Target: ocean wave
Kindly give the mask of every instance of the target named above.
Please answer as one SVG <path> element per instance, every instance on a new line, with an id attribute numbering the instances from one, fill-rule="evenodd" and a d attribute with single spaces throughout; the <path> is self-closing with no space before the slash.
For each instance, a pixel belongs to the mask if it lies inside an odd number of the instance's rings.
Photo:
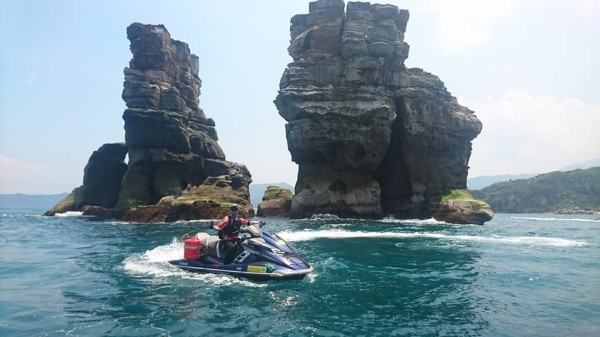
<path id="1" fill-rule="evenodd" d="M 486 242 L 510 244 L 516 244 L 545 246 L 564 247 L 579 247 L 587 245 L 586 241 L 551 237 L 526 236 L 510 237 L 496 237 L 474 236 L 451 236 L 459 240 L 472 241 Z"/>
<path id="2" fill-rule="evenodd" d="M 158 278 L 177 277 L 184 279 L 188 279 L 200 281 L 214 285 L 223 285 L 238 284 L 251 287 L 261 287 L 265 285 L 223 274 L 196 273 L 185 271 L 168 263 L 168 261 L 183 258 L 183 243 L 175 237 L 172 242 L 169 244 L 156 247 L 143 253 L 135 253 L 125 259 L 122 264 L 125 270 L 130 273 L 144 275 L 151 275 Z"/>
<path id="3" fill-rule="evenodd" d="M 83 212 L 75 211 L 66 211 L 68 212 L 60 213 L 56 213 L 55 216 L 58 217 L 78 217 L 83 215 Z"/>
<path id="4" fill-rule="evenodd" d="M 600 219 L 596 219 L 574 218 L 562 218 L 540 217 L 529 217 L 513 216 L 510 218 L 515 219 L 520 219 L 536 221 L 565 221 L 586 222 L 600 222 Z"/>
<path id="5" fill-rule="evenodd" d="M 446 221 L 439 221 L 433 218 L 427 219 L 396 219 L 392 217 L 386 217 L 381 220 L 379 220 L 380 222 L 389 223 L 407 224 L 414 225 L 453 225 L 453 224 L 445 222 Z"/>
<path id="6" fill-rule="evenodd" d="M 130 222 L 117 220 L 113 220 L 111 221 L 107 221 L 108 224 L 109 222 L 109 224 L 117 226 L 118 225 L 129 225 L 133 224 Z"/>
<path id="7" fill-rule="evenodd" d="M 373 232 L 334 230 L 319 230 L 313 231 L 305 230 L 307 231 L 289 232 L 283 232 L 277 233 L 288 242 L 307 241 L 323 238 L 330 239 L 372 238 L 396 238 L 400 239 L 421 238 L 427 238 L 445 240 L 465 241 L 486 242 L 506 244 L 518 244 L 560 247 L 584 246 L 588 244 L 585 241 L 559 238 L 549 237 L 520 236 L 516 237 L 477 236 L 463 235 L 451 235 L 439 233 L 405 232 Z"/>
<path id="8" fill-rule="evenodd" d="M 179 220 L 172 223 L 177 224 L 200 224 L 208 226 L 210 223 L 214 223 L 216 224 L 220 222 L 220 219 L 198 219 L 196 220 Z"/>

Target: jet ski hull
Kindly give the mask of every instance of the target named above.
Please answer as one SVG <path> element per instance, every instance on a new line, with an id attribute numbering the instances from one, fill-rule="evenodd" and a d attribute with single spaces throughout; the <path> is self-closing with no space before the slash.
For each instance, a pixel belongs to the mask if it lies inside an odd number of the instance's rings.
<path id="1" fill-rule="evenodd" d="M 209 257 L 198 260 L 188 260 L 182 259 L 169 261 L 169 263 L 187 271 L 201 273 L 220 273 L 227 274 L 259 281 L 272 280 L 300 280 L 313 271 L 312 266 L 306 264 L 295 269 L 285 267 L 266 262 L 262 262 L 250 264 L 243 264 L 237 263 L 225 264 Z"/>

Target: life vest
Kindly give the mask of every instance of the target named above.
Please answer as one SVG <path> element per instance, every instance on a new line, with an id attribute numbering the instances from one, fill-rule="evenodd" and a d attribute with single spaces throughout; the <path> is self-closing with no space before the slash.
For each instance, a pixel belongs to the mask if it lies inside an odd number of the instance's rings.
<path id="1" fill-rule="evenodd" d="M 229 215 L 229 220 L 227 224 L 224 228 L 220 230 L 218 234 L 220 239 L 225 239 L 228 235 L 229 237 L 236 236 L 239 232 L 240 228 L 242 224 L 239 218 L 233 218 Z"/>

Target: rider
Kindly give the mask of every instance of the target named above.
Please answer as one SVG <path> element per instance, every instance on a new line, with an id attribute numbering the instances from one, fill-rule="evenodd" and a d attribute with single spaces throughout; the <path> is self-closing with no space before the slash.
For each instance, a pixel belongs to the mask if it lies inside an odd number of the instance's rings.
<path id="1" fill-rule="evenodd" d="M 250 225 L 260 223 L 257 221 L 251 221 L 247 219 L 241 218 L 237 215 L 239 210 L 237 204 L 232 203 L 229 210 L 229 215 L 225 216 L 214 228 L 218 233 L 220 239 L 224 242 L 226 249 L 226 253 L 224 263 L 228 264 L 232 262 L 236 256 L 237 250 L 238 233 L 242 225 Z"/>

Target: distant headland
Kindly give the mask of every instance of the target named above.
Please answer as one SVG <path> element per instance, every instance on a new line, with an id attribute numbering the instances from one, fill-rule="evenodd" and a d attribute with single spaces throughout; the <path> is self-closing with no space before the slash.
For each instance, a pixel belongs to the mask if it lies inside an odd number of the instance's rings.
<path id="1" fill-rule="evenodd" d="M 550 172 L 526 179 L 519 179 L 496 183 L 477 191 L 472 191 L 473 195 L 489 203 L 497 212 L 506 213 L 547 213 L 552 212 L 566 214 L 589 214 L 600 211 L 600 166 L 586 169 L 580 169 L 564 172 Z"/>

